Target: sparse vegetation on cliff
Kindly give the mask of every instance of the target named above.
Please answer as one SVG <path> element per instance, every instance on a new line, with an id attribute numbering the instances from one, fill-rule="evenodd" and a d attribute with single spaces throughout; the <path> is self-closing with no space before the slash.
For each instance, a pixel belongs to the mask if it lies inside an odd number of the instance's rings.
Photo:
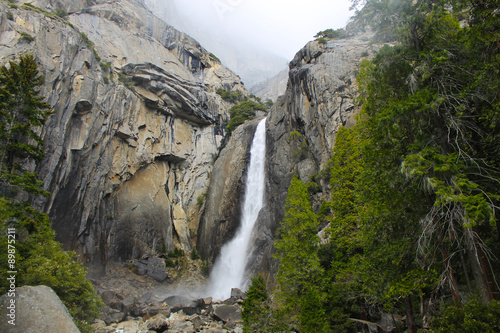
<path id="1" fill-rule="evenodd" d="M 255 111 L 257 110 L 266 111 L 267 109 L 266 105 L 253 101 L 245 101 L 241 103 L 233 106 L 230 110 L 230 121 L 226 128 L 229 136 L 233 130 L 237 127 L 242 124 L 246 121 L 255 118 Z"/>

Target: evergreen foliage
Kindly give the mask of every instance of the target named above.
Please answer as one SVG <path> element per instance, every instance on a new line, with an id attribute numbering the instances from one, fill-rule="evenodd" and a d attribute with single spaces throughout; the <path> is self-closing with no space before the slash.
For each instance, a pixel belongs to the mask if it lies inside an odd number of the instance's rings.
<path id="1" fill-rule="evenodd" d="M 48 216 L 34 208 L 31 203 L 38 197 L 48 195 L 37 175 L 28 169 L 30 162 L 40 162 L 44 156 L 42 148 L 43 141 L 38 131 L 49 116 L 53 113 L 40 95 L 39 87 L 42 83 L 42 76 L 38 74 L 37 63 L 32 55 L 20 56 L 19 62 L 10 61 L 8 66 L 1 66 L 0 72 L 0 230 L 4 236 L 0 240 L 1 251 L 0 256 L 0 294 L 5 293 L 8 289 L 6 277 L 7 271 L 17 270 L 16 286 L 45 284 L 55 291 L 69 310 L 81 330 L 89 331 L 87 323 L 92 322 L 98 314 L 101 303 L 91 284 L 85 277 L 86 269 L 75 258 L 75 253 L 64 251 L 58 242 L 54 241 L 55 233 L 51 228 Z M 15 270 L 8 266 L 9 262 L 7 255 L 11 239 L 6 238 L 8 228 L 15 229 Z"/>
<path id="2" fill-rule="evenodd" d="M 435 332 L 493 332 L 498 330 L 498 277 L 500 273 L 500 233 L 498 222 L 500 215 L 500 41 L 500 2 L 467 0 L 440 1 L 426 0 L 367 0 L 352 2 L 358 9 L 355 22 L 371 27 L 380 41 L 397 41 L 394 46 L 385 45 L 372 60 L 362 60 L 358 78 L 362 108 L 355 127 L 338 131 L 331 159 L 319 178 L 330 181 L 331 198 L 322 202 L 317 216 L 310 207 L 306 187 L 297 179 L 292 180 L 285 208 L 286 213 L 275 246 L 279 265 L 273 307 L 274 316 L 285 323 L 284 329 L 296 328 L 306 332 L 326 329 L 312 326 L 323 318 L 332 332 L 356 332 L 356 326 L 350 318 L 377 321 L 383 311 L 404 316 L 407 332 L 415 332 L 419 329 Z M 316 246 L 317 217 L 330 222 L 328 244 Z M 312 183 L 307 186 L 314 191 Z"/>
<path id="3" fill-rule="evenodd" d="M 267 107 L 264 104 L 253 101 L 245 101 L 235 105 L 229 110 L 230 114 L 230 120 L 226 128 L 229 136 L 233 130 L 237 127 L 245 122 L 245 121 L 250 120 L 255 118 L 255 110 L 267 111 Z"/>
<path id="4" fill-rule="evenodd" d="M 265 280 L 260 274 L 252 278 L 248 291 L 246 293 L 247 298 L 243 301 L 242 306 L 243 332 L 247 333 L 254 332 L 269 332 L 273 330 L 272 318 L 271 314 L 270 301 Z"/>
<path id="5" fill-rule="evenodd" d="M 319 240 L 317 235 L 319 224 L 311 206 L 306 186 L 294 175 L 289 188 L 285 206 L 285 216 L 278 231 L 278 238 L 275 242 L 276 253 L 275 258 L 279 260 L 279 267 L 276 278 L 277 282 L 277 287 L 274 293 L 279 309 L 280 319 L 290 328 L 299 328 L 304 331 L 328 332 L 328 327 L 326 321 L 317 319 L 325 316 L 322 308 L 323 294 L 320 288 L 324 272 L 318 256 Z"/>
<path id="6" fill-rule="evenodd" d="M 335 29 L 327 29 L 323 31 L 318 32 L 314 37 L 320 39 L 318 38 L 329 39 L 339 39 L 346 38 L 347 36 L 346 30 L 342 28 L 334 30 Z"/>

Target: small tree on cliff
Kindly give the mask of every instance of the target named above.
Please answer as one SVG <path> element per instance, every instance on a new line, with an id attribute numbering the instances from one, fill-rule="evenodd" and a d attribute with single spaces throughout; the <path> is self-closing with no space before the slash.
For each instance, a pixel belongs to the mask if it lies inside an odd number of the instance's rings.
<path id="1" fill-rule="evenodd" d="M 5 293 L 9 288 L 6 277 L 7 271 L 17 271 L 16 286 L 45 284 L 55 291 L 69 310 L 82 332 L 91 331 L 86 323 L 91 322 L 97 315 L 101 303 L 91 284 L 85 277 L 86 270 L 79 262 L 74 260 L 75 252 L 65 252 L 59 243 L 54 240 L 55 233 L 51 228 L 48 216 L 34 208 L 31 203 L 36 197 L 48 195 L 36 173 L 30 171 L 27 166 L 32 162 L 37 163 L 43 159 L 43 141 L 38 131 L 52 113 L 49 106 L 40 95 L 39 88 L 42 84 L 43 79 L 38 73 L 36 59 L 31 55 L 20 56 L 19 62 L 12 61 L 6 66 L 0 67 L 0 229 L 2 236 L 0 240 L 0 294 Z"/>
<path id="2" fill-rule="evenodd" d="M 277 288 L 275 292 L 276 300 L 282 319 L 290 325 L 300 327 L 301 331 L 310 332 L 327 332 L 328 328 L 324 316 L 324 311 L 322 307 L 323 296 L 321 288 L 321 280 L 324 273 L 318 255 L 320 241 L 317 235 L 318 229 L 318 221 L 312 209 L 307 188 L 298 178 L 294 176 L 288 191 L 285 207 L 285 216 L 278 231 L 279 239 L 275 241 L 276 252 L 275 257 L 280 261 L 277 276 Z"/>

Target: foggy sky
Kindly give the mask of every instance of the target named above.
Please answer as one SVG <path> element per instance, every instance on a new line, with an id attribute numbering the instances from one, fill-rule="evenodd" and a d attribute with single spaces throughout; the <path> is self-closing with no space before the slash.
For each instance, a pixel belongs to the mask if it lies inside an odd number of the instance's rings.
<path id="1" fill-rule="evenodd" d="M 296 52 L 309 41 L 314 39 L 314 35 L 319 31 L 331 28 L 337 29 L 345 26 L 353 12 L 349 10 L 350 0 L 306 0 L 302 1 L 286 0 L 174 0 L 179 11 L 196 21 L 200 28 L 206 29 L 222 38 L 230 38 L 246 44 L 264 48 L 276 54 L 291 60 Z"/>

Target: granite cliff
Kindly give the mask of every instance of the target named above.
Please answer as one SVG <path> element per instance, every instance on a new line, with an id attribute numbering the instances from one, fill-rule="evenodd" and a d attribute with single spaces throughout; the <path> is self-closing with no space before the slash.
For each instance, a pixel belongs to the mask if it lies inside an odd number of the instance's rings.
<path id="1" fill-rule="evenodd" d="M 191 251 L 199 220 L 198 198 L 206 192 L 214 158 L 223 140 L 229 105 L 215 93 L 217 88 L 246 91 L 238 77 L 222 65 L 193 39 L 156 18 L 140 1 L 48 1 L 36 0 L 30 5 L 0 1 L 0 62 L 4 63 L 20 54 L 35 53 L 46 82 L 41 93 L 56 111 L 41 132 L 46 143 L 46 157 L 37 170 L 51 196 L 38 204 L 49 214 L 58 239 L 68 248 L 76 250 L 82 259 L 97 273 L 102 273 L 105 263 L 136 258 L 162 249 L 171 250 L 176 246 Z M 51 13 L 61 10 L 70 13 L 62 18 Z"/>
<path id="2" fill-rule="evenodd" d="M 139 258 L 144 255 L 180 248 L 190 252 L 195 245 L 204 259 L 214 259 L 223 244 L 229 240 L 238 227 L 246 168 L 249 158 L 249 149 L 257 120 L 242 125 L 227 139 L 225 131 L 230 105 L 215 92 L 218 88 L 247 92 L 239 77 L 225 67 L 196 41 L 154 16 L 140 0 L 105 1 L 80 1 L 34 0 L 31 5 L 0 3 L 0 60 L 4 63 L 20 54 L 35 53 L 45 80 L 42 93 L 56 111 L 42 131 L 46 146 L 46 157 L 37 170 L 51 195 L 37 204 L 49 214 L 58 239 L 69 249 L 75 249 L 95 274 L 103 273 L 107 263 Z M 283 214 L 283 207 L 291 177 L 297 173 L 304 182 L 326 167 L 339 126 L 352 126 L 358 108 L 354 101 L 356 90 L 355 78 L 361 58 L 378 46 L 369 44 L 368 36 L 358 36 L 321 44 L 313 40 L 300 50 L 290 64 L 286 90 L 269 113 L 267 123 L 267 175 L 265 207 L 261 212 L 253 237 L 255 241 L 252 251 L 251 270 L 273 273 L 273 240 Z M 322 182 L 323 191 L 315 195 L 319 198 L 328 191 L 328 182 Z"/>
<path id="3" fill-rule="evenodd" d="M 267 120 L 267 157 L 265 206 L 261 211 L 252 236 L 254 240 L 251 250 L 251 259 L 247 271 L 253 274 L 257 272 L 272 276 L 276 268 L 272 257 L 275 235 L 284 214 L 283 209 L 292 175 L 297 174 L 305 183 L 327 166 L 335 140 L 336 133 L 341 126 L 351 126 L 355 124 L 355 116 L 359 111 L 359 107 L 354 100 L 357 92 L 356 77 L 361 60 L 380 46 L 371 44 L 369 36 L 359 35 L 353 37 L 321 44 L 315 41 L 310 42 L 298 52 L 289 66 L 288 81 L 285 94 L 279 98 L 270 111 Z M 221 152 L 220 158 L 216 161 L 209 188 L 205 211 L 200 228 L 198 248 L 204 258 L 215 258 L 222 244 L 234 234 L 241 208 L 241 182 L 250 143 L 257 122 L 253 121 L 241 126 L 233 135 Z M 329 193 L 328 182 L 316 177 L 322 189 L 313 199 L 319 199 Z"/>

